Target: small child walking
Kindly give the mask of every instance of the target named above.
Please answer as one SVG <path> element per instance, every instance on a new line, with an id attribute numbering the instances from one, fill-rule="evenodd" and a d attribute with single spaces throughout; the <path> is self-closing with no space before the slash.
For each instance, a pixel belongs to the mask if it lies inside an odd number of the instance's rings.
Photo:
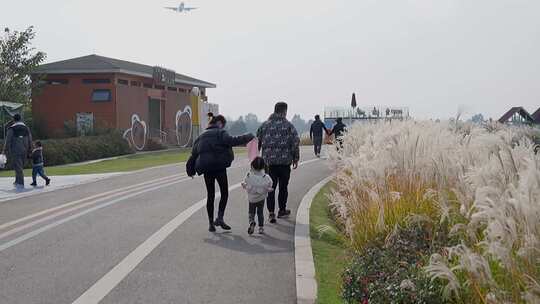
<path id="1" fill-rule="evenodd" d="M 264 233 L 264 204 L 269 192 L 273 191 L 272 186 L 272 180 L 270 176 L 265 173 L 265 160 L 261 157 L 256 157 L 251 163 L 251 169 L 247 174 L 242 184 L 243 188 L 247 191 L 249 204 L 249 223 L 248 234 L 252 235 L 254 232 L 256 224 L 255 219 L 255 214 L 257 214 L 260 235 Z"/>
<path id="2" fill-rule="evenodd" d="M 44 164 L 43 149 L 42 144 L 39 140 L 35 142 L 35 147 L 32 152 L 31 156 L 32 160 L 32 175 L 33 183 L 30 185 L 36 187 L 37 185 L 37 181 L 36 179 L 38 175 L 44 179 L 46 183 L 46 187 L 50 185 L 51 179 L 46 176 L 44 169 Z"/>

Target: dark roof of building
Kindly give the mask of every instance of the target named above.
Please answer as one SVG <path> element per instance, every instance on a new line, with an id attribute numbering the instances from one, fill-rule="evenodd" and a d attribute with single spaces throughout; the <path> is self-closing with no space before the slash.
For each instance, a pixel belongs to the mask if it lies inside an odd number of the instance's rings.
<path id="1" fill-rule="evenodd" d="M 540 124 L 540 108 L 539 108 L 531 115 L 534 120 L 536 124 Z"/>
<path id="2" fill-rule="evenodd" d="M 101 73 L 122 73 L 153 78 L 153 68 L 155 67 L 147 65 L 121 60 L 106 57 L 93 54 L 86 56 L 40 65 L 34 73 L 37 74 L 72 74 Z M 215 84 L 204 81 L 184 75 L 176 73 L 176 82 L 180 84 L 184 84 L 207 88 L 216 88 Z"/>
<path id="3" fill-rule="evenodd" d="M 508 122 L 509 119 L 513 117 L 513 115 L 517 113 L 521 116 L 527 121 L 531 123 L 535 122 L 534 121 L 533 117 L 522 107 L 513 107 L 500 118 L 499 121 L 500 123 L 504 123 Z"/>

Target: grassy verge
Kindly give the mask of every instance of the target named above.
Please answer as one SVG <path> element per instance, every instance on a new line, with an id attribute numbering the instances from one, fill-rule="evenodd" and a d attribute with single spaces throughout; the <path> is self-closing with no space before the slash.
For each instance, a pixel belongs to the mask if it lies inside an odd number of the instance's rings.
<path id="1" fill-rule="evenodd" d="M 133 171 L 158 166 L 184 162 L 188 159 L 190 150 L 176 150 L 172 151 L 165 151 L 131 155 L 110 160 L 93 163 L 77 165 L 69 165 L 46 167 L 46 173 L 51 176 L 60 175 L 69 175 L 90 174 Z M 0 172 L 0 177 L 13 177 L 15 173 L 12 170 Z M 245 148 L 235 149 L 236 154 L 241 154 L 245 152 Z M 25 176 L 31 176 L 31 170 L 26 169 Z"/>
<path id="2" fill-rule="evenodd" d="M 342 235 L 337 230 L 329 212 L 327 195 L 333 184 L 328 184 L 317 194 L 312 204 L 310 211 L 310 225 L 312 245 L 318 286 L 318 303 L 331 304 L 343 303 L 340 296 L 341 284 L 341 275 L 347 263 L 347 254 Z M 331 229 L 325 229 L 325 233 L 319 233 L 320 226 L 333 228 Z"/>

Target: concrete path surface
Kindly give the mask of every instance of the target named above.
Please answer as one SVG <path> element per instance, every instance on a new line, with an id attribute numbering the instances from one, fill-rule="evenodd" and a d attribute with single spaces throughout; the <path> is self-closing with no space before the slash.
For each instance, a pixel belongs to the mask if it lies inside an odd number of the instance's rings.
<path id="1" fill-rule="evenodd" d="M 209 233 L 205 207 L 205 189 L 201 178 L 192 179 L 185 176 L 183 167 L 175 166 L 163 167 L 104 179 L 78 186 L 0 203 L 0 303 L 28 304 L 35 303 L 221 303 L 296 303 L 294 251 L 294 231 L 296 208 L 308 190 L 330 174 L 324 160 L 314 159 L 310 149 L 302 149 L 303 164 L 292 175 L 289 191 L 289 207 L 292 211 L 290 219 L 280 219 L 277 224 L 266 224 L 266 234 L 249 236 L 247 232 L 247 197 L 239 185 L 247 169 L 247 160 L 240 157 L 229 171 L 230 194 L 225 220 L 234 228 L 229 232 Z"/>
<path id="2" fill-rule="evenodd" d="M 60 176 L 49 176 L 53 182 L 49 186 L 45 187 L 45 181 L 38 176 L 38 187 L 31 187 L 32 179 L 31 177 L 25 177 L 25 189 L 16 189 L 13 184 L 15 178 L 11 177 L 0 177 L 0 202 L 8 200 L 18 199 L 47 192 L 53 191 L 79 185 L 118 175 L 123 173 L 110 173 L 106 174 L 94 174 L 82 175 Z"/>

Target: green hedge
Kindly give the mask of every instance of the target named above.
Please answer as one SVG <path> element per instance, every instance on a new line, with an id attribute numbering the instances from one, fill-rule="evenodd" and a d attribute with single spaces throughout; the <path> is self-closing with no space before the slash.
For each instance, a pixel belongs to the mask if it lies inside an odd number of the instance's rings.
<path id="1" fill-rule="evenodd" d="M 78 137 L 62 139 L 54 139 L 42 140 L 44 157 L 46 166 L 51 166 L 68 164 L 104 158 L 130 154 L 134 152 L 127 142 L 119 132 L 112 132 L 108 134 L 97 136 Z"/>

